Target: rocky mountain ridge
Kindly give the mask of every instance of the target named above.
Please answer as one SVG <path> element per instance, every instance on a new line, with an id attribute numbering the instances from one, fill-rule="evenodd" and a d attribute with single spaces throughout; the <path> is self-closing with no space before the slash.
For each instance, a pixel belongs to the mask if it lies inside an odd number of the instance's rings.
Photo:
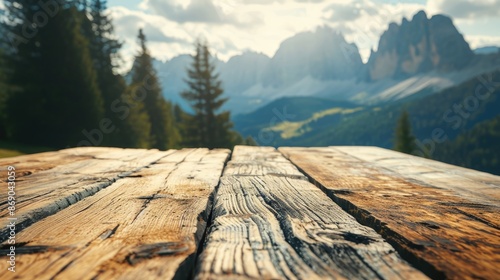
<path id="1" fill-rule="evenodd" d="M 391 23 L 381 36 L 377 50 L 372 52 L 367 63 L 363 64 L 356 44 L 347 42 L 342 34 L 328 27 L 319 27 L 314 31 L 302 32 L 283 41 L 275 55 L 271 58 L 263 54 L 252 52 L 245 52 L 224 62 L 213 58 L 229 100 L 225 108 L 237 114 L 251 111 L 278 98 L 289 96 L 313 96 L 338 100 L 347 100 L 365 104 L 388 102 L 421 94 L 430 94 L 458 84 L 470 78 L 499 68 L 500 53 L 475 54 L 454 25 L 451 18 L 441 15 L 434 15 L 429 19 L 424 11 L 420 11 L 410 21 L 404 18 L 400 24 Z M 190 108 L 179 95 L 185 88 L 186 69 L 191 62 L 189 55 L 182 55 L 164 63 L 157 60 L 155 65 L 163 85 L 165 97 L 187 109 Z"/>
<path id="2" fill-rule="evenodd" d="M 410 77 L 417 74 L 429 72 L 435 70 L 446 72 L 461 70 L 470 64 L 474 55 L 468 44 L 453 24 L 451 18 L 441 15 L 435 15 L 429 19 L 424 11 L 420 11 L 409 22 L 405 17 L 400 25 L 392 22 L 388 28 L 382 35 L 380 39 L 377 51 L 371 53 L 370 58 L 366 66 L 368 73 L 368 79 L 372 81 L 380 80 L 386 78 L 391 78 L 400 79 Z"/>

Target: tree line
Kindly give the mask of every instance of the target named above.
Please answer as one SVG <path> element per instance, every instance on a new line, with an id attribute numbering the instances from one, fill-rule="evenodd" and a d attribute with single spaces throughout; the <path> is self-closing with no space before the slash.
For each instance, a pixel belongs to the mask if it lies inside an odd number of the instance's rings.
<path id="1" fill-rule="evenodd" d="M 122 62 L 118 53 L 123 44 L 115 38 L 112 20 L 106 12 L 106 0 L 51 0 L 47 1 L 31 0 L 4 0 L 6 11 L 0 30 L 3 36 L 0 45 L 0 138 L 18 143 L 55 148 L 92 145 L 105 146 L 166 149 L 184 147 L 230 148 L 237 144 L 253 144 L 252 139 L 244 139 L 233 130 L 229 112 L 220 110 L 227 99 L 223 97 L 223 88 L 212 62 L 207 42 L 198 41 L 195 45 L 196 53 L 188 73 L 189 90 L 181 94 L 191 104 L 192 114 L 163 98 L 161 86 L 147 43 L 146 35 L 140 29 L 137 38 L 140 46 L 133 63 L 129 81 L 116 72 Z"/>

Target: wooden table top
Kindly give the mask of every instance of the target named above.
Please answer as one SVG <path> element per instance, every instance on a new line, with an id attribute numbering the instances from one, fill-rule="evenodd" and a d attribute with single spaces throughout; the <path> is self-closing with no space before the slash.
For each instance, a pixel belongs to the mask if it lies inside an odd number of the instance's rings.
<path id="1" fill-rule="evenodd" d="M 228 150 L 188 149 L 163 151 L 151 150 L 87 147 L 0 159 L 0 239 L 0 279 L 326 279 L 500 279 L 500 177 L 489 174 L 373 147 L 278 148 L 237 146 L 232 153 Z"/>

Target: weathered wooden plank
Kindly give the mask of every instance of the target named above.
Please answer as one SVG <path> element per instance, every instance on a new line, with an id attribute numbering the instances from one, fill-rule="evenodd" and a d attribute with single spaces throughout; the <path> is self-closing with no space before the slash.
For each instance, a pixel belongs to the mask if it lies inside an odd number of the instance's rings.
<path id="1" fill-rule="evenodd" d="M 294 178 L 308 180 L 295 166 L 285 159 L 278 151 L 271 147 L 258 147 L 236 146 L 232 155 L 232 160 L 229 162 L 224 170 L 224 175 L 246 176 L 267 175 L 284 176 Z"/>
<path id="2" fill-rule="evenodd" d="M 500 200 L 500 177 L 490 174 L 460 167 L 440 162 L 403 154 L 393 151 L 375 147 L 337 147 L 338 150 L 382 168 L 387 172 L 410 181 L 442 189 L 447 190 L 450 195 L 455 195 L 461 199 L 465 199 L 469 202 L 452 204 L 456 210 L 470 216 L 484 221 L 500 228 L 499 212 Z M 471 212 L 469 208 L 473 207 L 478 208 L 485 208 L 486 205 L 491 211 L 479 211 Z"/>
<path id="3" fill-rule="evenodd" d="M 500 247 L 499 204 L 490 204 L 491 200 L 487 200 L 483 203 L 472 202 L 467 195 L 451 186 L 445 187 L 443 180 L 434 185 L 432 177 L 423 176 L 425 182 L 417 178 L 411 179 L 398 173 L 391 163 L 387 169 L 379 158 L 379 163 L 372 163 L 373 157 L 366 161 L 361 160 L 364 149 L 358 148 L 354 153 L 356 157 L 347 154 L 336 148 L 280 148 L 281 152 L 302 170 L 330 197 L 364 224 L 372 227 L 380 233 L 410 262 L 433 278 L 474 278 L 495 279 L 500 273 Z M 421 175 L 426 174 L 425 165 L 417 166 Z M 475 200 L 480 198 L 480 192 L 476 192 Z M 454 172 L 449 172 L 446 176 L 451 177 Z M 447 165 L 446 168 L 454 168 Z"/>
<path id="4" fill-rule="evenodd" d="M 14 166 L 16 169 L 16 179 L 20 181 L 24 179 L 25 176 L 29 176 L 36 173 L 53 168 L 59 165 L 68 163 L 93 158 L 89 155 L 73 155 L 65 153 L 57 152 L 46 152 L 44 153 L 26 155 L 8 158 L 0 159 L 0 167 L 2 171 L 5 171 L 8 166 Z M 4 176 L 0 176 L 1 180 L 5 179 L 4 174 L 1 174 Z"/>
<path id="5" fill-rule="evenodd" d="M 33 223 L 85 198 L 108 186 L 118 179 L 136 170 L 147 166 L 165 156 L 171 152 L 159 152 L 155 150 L 140 150 L 128 149 L 92 148 L 93 153 L 86 153 L 84 157 L 89 159 L 82 159 L 80 155 L 64 151 L 49 155 L 48 159 L 62 159 L 49 163 L 56 165 L 49 169 L 33 173 L 20 179 L 16 178 L 16 206 L 15 215 L 17 225 L 16 229 L 19 231 Z M 9 230 L 5 227 L 9 222 L 10 213 L 7 202 L 7 192 L 0 192 L 0 199 L 0 237 L 0 241 L 6 240 Z M 117 159 L 116 152 L 123 153 L 124 159 Z M 77 160 L 68 159 L 60 154 L 74 156 Z M 36 161 L 36 155 L 32 155 L 28 157 Z M 47 160 L 46 155 L 42 155 L 43 161 Z M 13 164 L 18 172 L 18 164 Z M 7 172 L 0 177 L 6 178 Z M 24 163 L 29 166 L 29 161 Z M 88 151 L 89 147 L 83 150 Z"/>
<path id="6" fill-rule="evenodd" d="M 18 272 L 7 275 L 6 280 L 16 277 L 33 279 L 92 279 L 97 278 L 108 279 L 112 278 L 131 279 L 170 279 L 176 276 L 189 277 L 193 267 L 198 245 L 204 232 L 211 205 L 209 198 L 217 184 L 225 162 L 229 154 L 228 150 L 191 149 L 178 151 L 114 183 L 102 191 L 32 225 L 26 230 L 18 234 L 17 241 L 24 244 L 18 250 L 24 252 L 17 262 Z"/>
<path id="7" fill-rule="evenodd" d="M 480 203 L 488 202 L 494 205 L 499 203 L 500 199 L 500 177 L 490 174 L 456 166 L 428 159 L 412 156 L 389 150 L 376 147 L 334 147 L 345 153 L 377 166 L 390 170 L 407 179 L 417 181 L 451 191 L 460 197 L 464 197 L 475 202 Z"/>
<path id="8" fill-rule="evenodd" d="M 111 147 L 100 147 L 90 146 L 88 147 L 81 147 L 69 148 L 61 150 L 58 152 L 76 156 L 80 155 L 80 156 L 84 155 L 93 156 L 93 157 L 98 156 L 104 154 L 109 154 L 115 152 L 120 152 L 138 150 L 136 149 L 127 149 Z"/>
<path id="9" fill-rule="evenodd" d="M 245 162 L 254 161 L 259 163 L 268 162 L 266 161 L 285 163 L 289 164 L 289 161 L 285 158 L 278 152 L 277 152 L 275 148 L 271 147 L 236 146 L 231 156 L 231 162 Z"/>
<path id="10" fill-rule="evenodd" d="M 358 224 L 354 218 L 345 212 L 320 190 L 306 180 L 296 179 L 296 171 L 291 175 L 284 173 L 263 175 L 262 168 L 246 169 L 242 177 L 236 172 L 228 172 L 223 176 L 215 198 L 212 223 L 207 234 L 206 243 L 199 260 L 195 279 L 327 279 L 331 278 L 362 279 L 419 279 L 427 277 L 404 262 L 387 242 L 372 229 Z M 236 147 L 230 164 L 247 163 L 250 155 L 257 164 L 276 165 L 290 165 L 286 160 L 271 148 Z"/>

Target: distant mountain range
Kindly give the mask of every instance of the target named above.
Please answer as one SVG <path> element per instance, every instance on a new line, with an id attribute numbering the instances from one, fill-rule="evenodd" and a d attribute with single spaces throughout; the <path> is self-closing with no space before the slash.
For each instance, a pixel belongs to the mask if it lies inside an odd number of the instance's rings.
<path id="1" fill-rule="evenodd" d="M 485 47 L 481 47 L 474 50 L 474 53 L 477 54 L 484 54 L 482 55 L 488 54 L 492 54 L 499 53 L 500 51 L 500 47 L 492 46 L 487 46 Z"/>
<path id="2" fill-rule="evenodd" d="M 497 129 L 500 112 L 500 70 L 473 78 L 457 86 L 452 87 L 435 94 L 400 101 L 374 105 L 360 105 L 347 102 L 307 97 L 288 97 L 278 99 L 251 113 L 239 115 L 234 118 L 235 128 L 245 136 L 252 136 L 258 144 L 269 146 L 319 146 L 344 145 L 377 146 L 387 148 L 393 148 L 394 132 L 397 121 L 404 109 L 409 113 L 413 132 L 417 139 L 421 155 L 428 150 L 431 157 L 452 163 L 493 172 L 500 174 L 500 155 L 497 150 L 500 133 Z M 477 156 L 472 159 L 468 158 L 469 153 Z M 479 155 L 487 155 L 482 162 Z"/>
<path id="3" fill-rule="evenodd" d="M 380 39 L 377 51 L 372 53 L 367 64 L 368 78 L 371 82 L 388 78 L 401 79 L 409 78 L 415 75 L 428 73 L 432 71 L 446 72 L 459 71 L 470 65 L 471 62 L 474 58 L 474 54 L 465 40 L 455 27 L 450 18 L 442 15 L 436 15 L 429 19 L 423 10 L 415 14 L 411 22 L 404 18 L 401 25 L 394 23 L 390 24 L 388 30 L 383 33 Z"/>
<path id="4" fill-rule="evenodd" d="M 345 40 L 342 34 L 327 27 L 321 27 L 314 31 L 300 33 L 284 41 L 272 58 L 253 52 L 247 52 L 232 58 L 226 62 L 214 59 L 229 100 L 225 108 L 232 111 L 235 129 L 245 137 L 252 136 L 259 145 L 283 146 L 369 145 L 392 148 L 396 123 L 403 110 L 408 110 L 421 155 L 424 151 L 432 157 L 443 161 L 500 174 L 500 158 L 498 154 L 500 102 L 500 48 L 493 46 L 473 50 L 458 31 L 449 17 L 438 15 L 428 18 L 424 12 L 419 12 L 409 20 L 403 19 L 401 24 L 391 23 L 381 37 L 376 51 L 372 51 L 367 63 L 363 63 L 356 45 Z M 156 62 L 167 98 L 188 108 L 178 94 L 185 89 L 185 69 L 191 62 L 190 56 L 184 54 L 165 63 Z"/>
<path id="5" fill-rule="evenodd" d="M 224 108 L 233 111 L 233 115 L 251 112 L 272 101 L 283 97 L 302 96 L 311 96 L 335 100 L 343 100 L 365 105 L 371 105 L 431 94 L 464 82 L 473 77 L 500 68 L 500 53 L 492 47 L 472 51 L 449 17 L 438 15 L 428 18 L 424 11 L 420 11 L 411 20 L 403 19 L 401 24 L 391 23 L 381 36 L 377 50 L 372 52 L 367 63 L 363 64 L 357 46 L 346 41 L 342 34 L 328 27 L 321 27 L 313 31 L 300 33 L 283 41 L 273 58 L 250 51 L 234 57 L 225 62 L 214 57 L 214 62 L 222 80 L 226 95 L 230 99 Z M 163 86 L 165 97 L 187 109 L 190 108 L 179 95 L 185 88 L 186 69 L 192 61 L 189 55 L 182 55 L 165 62 L 156 61 L 155 66 L 159 73 Z"/>

